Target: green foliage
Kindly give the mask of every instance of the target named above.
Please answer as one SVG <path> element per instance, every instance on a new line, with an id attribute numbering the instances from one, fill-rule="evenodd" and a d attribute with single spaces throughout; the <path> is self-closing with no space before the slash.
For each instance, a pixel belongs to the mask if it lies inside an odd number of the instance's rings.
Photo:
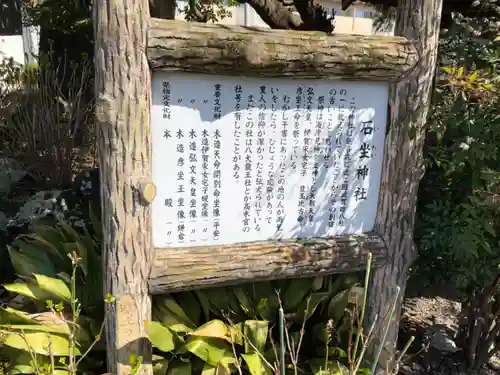
<path id="1" fill-rule="evenodd" d="M 419 256 L 414 271 L 420 284 L 423 279 L 432 285 L 454 285 L 465 297 L 461 344 L 467 354 L 470 368 L 480 369 L 488 360 L 490 347 L 498 338 L 496 323 L 490 319 L 498 315 L 498 281 L 500 258 L 500 199 L 500 113 L 497 108 L 500 97 L 499 65 L 500 59 L 500 45 L 499 40 L 470 38 L 463 25 L 457 24 L 440 44 L 441 68 L 438 77 L 429 120 L 425 153 L 426 171 L 420 185 L 415 233 Z"/>
<path id="2" fill-rule="evenodd" d="M 76 374 L 77 369 L 94 368 L 100 363 L 104 348 L 100 338 L 103 331 L 104 310 L 105 302 L 102 297 L 102 284 L 100 250 L 100 223 L 94 222 L 92 233 L 84 228 L 76 230 L 65 222 L 59 220 L 55 226 L 37 224 L 32 229 L 35 234 L 20 236 L 9 248 L 9 254 L 20 282 L 3 285 L 6 290 L 25 297 L 21 310 L 8 307 L 0 307 L 0 359 L 8 363 L 6 370 L 7 374 L 28 373 L 57 375 Z"/>

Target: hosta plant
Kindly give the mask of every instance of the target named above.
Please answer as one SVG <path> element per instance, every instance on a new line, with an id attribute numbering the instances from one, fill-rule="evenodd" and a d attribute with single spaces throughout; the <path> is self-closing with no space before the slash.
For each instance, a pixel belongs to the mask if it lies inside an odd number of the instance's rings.
<path id="1" fill-rule="evenodd" d="M 103 329 L 104 305 L 101 289 L 101 267 L 98 230 L 91 233 L 85 229 L 76 230 L 61 220 L 56 226 L 38 225 L 33 226 L 34 234 L 18 238 L 8 250 L 19 279 L 16 283 L 2 285 L 7 291 L 24 297 L 22 306 L 17 309 L 8 306 L 0 308 L 0 359 L 7 362 L 6 373 L 11 374 L 42 374 L 53 375 L 76 374 L 77 370 L 96 368 L 102 367 L 105 347 L 100 339 Z"/>

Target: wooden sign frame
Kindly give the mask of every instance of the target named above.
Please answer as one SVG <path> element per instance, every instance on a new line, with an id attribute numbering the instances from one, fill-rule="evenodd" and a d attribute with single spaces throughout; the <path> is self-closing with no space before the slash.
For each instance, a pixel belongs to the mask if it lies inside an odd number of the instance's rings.
<path id="1" fill-rule="evenodd" d="M 273 241 L 238 245 L 172 249 L 152 249 L 150 203 L 154 198 L 155 190 L 151 176 L 151 85 L 150 70 L 265 77 L 356 80 L 398 82 L 409 76 L 421 78 L 423 73 L 417 69 L 428 38 L 413 43 L 402 37 L 387 37 L 348 35 L 327 36 L 323 33 L 257 29 L 149 19 L 148 0 L 94 0 L 96 91 L 96 118 L 99 134 L 100 171 L 103 227 L 103 246 L 106 293 L 110 292 L 116 299 L 107 318 L 106 334 L 109 371 L 120 375 L 130 373 L 130 353 L 144 358 L 139 372 L 151 374 L 151 348 L 146 338 L 144 321 L 151 319 L 151 294 L 252 281 L 347 272 L 364 269 L 368 253 L 374 256 L 373 265 L 386 274 L 393 267 L 395 256 L 401 252 L 394 240 L 394 228 L 400 228 L 398 223 L 387 221 L 398 208 L 389 204 L 408 184 L 393 167 L 394 149 L 410 138 L 391 137 L 395 124 L 390 128 L 386 143 L 382 183 L 377 218 L 375 233 L 306 240 Z M 410 27 L 417 29 L 426 22 L 430 24 L 430 15 L 418 11 L 418 20 L 410 13 L 404 13 L 405 19 L 415 21 Z M 428 100 L 431 78 L 418 82 L 426 87 L 412 96 L 419 104 Z M 386 302 L 378 298 L 371 298 L 372 311 L 382 311 Z M 420 162 L 403 154 L 399 156 L 412 171 Z M 405 6 L 412 5 L 428 11 L 425 0 L 407 0 Z M 398 134 L 409 126 L 392 113 L 392 119 L 397 119 Z M 404 215 L 413 215 L 411 204 L 405 207 Z M 399 92 L 399 99 L 404 100 L 408 93 Z"/>

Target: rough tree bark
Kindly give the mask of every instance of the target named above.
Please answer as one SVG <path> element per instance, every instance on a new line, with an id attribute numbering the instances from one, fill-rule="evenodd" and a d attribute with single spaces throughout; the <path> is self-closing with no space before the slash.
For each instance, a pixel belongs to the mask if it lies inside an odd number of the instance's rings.
<path id="1" fill-rule="evenodd" d="M 100 166 L 103 242 L 104 290 L 116 298 L 106 319 L 106 340 L 109 372 L 120 375 L 131 373 L 129 362 L 132 353 L 143 357 L 144 363 L 139 369 L 140 374 L 151 374 L 151 350 L 145 338 L 144 321 L 150 319 L 151 309 L 147 283 L 152 255 L 150 208 L 141 202 L 140 186 L 144 179 L 150 178 L 151 162 L 150 116 L 150 72 L 145 53 L 149 14 L 148 0 L 94 0 L 96 117 Z"/>
<path id="2" fill-rule="evenodd" d="M 395 34 L 415 41 L 419 57 L 419 61 L 413 71 L 403 80 L 393 85 L 391 92 L 391 115 L 390 128 L 386 141 L 378 211 L 375 230 L 384 236 L 389 252 L 390 261 L 387 266 L 374 270 L 369 292 L 372 298 L 369 298 L 368 325 L 378 313 L 380 322 L 387 313 L 393 300 L 397 285 L 401 288 L 400 296 L 394 317 L 390 324 L 387 340 L 382 355 L 380 364 L 384 366 L 390 363 L 394 353 L 398 331 L 398 325 L 408 269 L 415 257 L 415 246 L 413 240 L 413 234 L 418 186 L 424 171 L 422 150 L 425 136 L 426 120 L 429 109 L 433 79 L 435 73 L 442 6 L 442 0 L 400 0 L 398 4 Z"/>

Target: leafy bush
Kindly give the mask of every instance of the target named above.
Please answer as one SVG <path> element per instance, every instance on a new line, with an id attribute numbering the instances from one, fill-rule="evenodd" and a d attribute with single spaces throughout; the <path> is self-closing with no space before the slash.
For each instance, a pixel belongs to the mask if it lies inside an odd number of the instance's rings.
<path id="1" fill-rule="evenodd" d="M 500 228 L 500 209 L 498 197 L 500 182 L 500 116 L 498 109 L 500 97 L 499 62 L 500 42 L 492 40 L 481 40 L 469 38 L 458 25 L 441 43 L 440 58 L 443 66 L 437 80 L 430 118 L 425 152 L 426 172 L 420 185 L 415 233 L 419 256 L 414 271 L 419 281 L 426 280 L 430 284 L 452 284 L 464 295 L 465 319 L 462 326 L 462 345 L 468 352 L 469 366 L 479 368 L 487 362 L 488 356 L 476 356 L 477 352 L 485 352 L 481 347 L 486 344 L 488 353 L 490 340 L 495 341 L 500 337 L 492 316 L 498 316 L 495 306 L 497 299 L 495 286 L 500 260 L 500 243 L 498 235 Z"/>
<path id="2" fill-rule="evenodd" d="M 58 67 L 45 63 L 37 67 L 29 66 L 22 68 L 8 65 L 3 69 L 9 76 L 9 83 L 2 100 L 0 111 L 0 153 L 23 163 L 31 176 L 35 176 L 42 186 L 66 186 L 70 184 L 75 170 L 75 164 L 79 159 L 78 146 L 92 150 L 95 142 L 92 124 L 93 105 L 84 94 L 91 83 L 90 68 L 92 63 L 88 61 L 79 65 L 77 69 L 65 72 L 62 78 Z M 63 78 L 69 87 L 66 91 L 61 90 Z"/>
<path id="3" fill-rule="evenodd" d="M 94 369 L 104 365 L 103 356 L 105 347 L 100 339 L 103 329 L 105 302 L 102 297 L 102 283 L 100 249 L 100 227 L 96 220 L 92 233 L 84 228 L 77 230 L 60 220 L 55 227 L 44 225 L 35 225 L 33 229 L 35 234 L 21 236 L 9 248 L 10 257 L 20 281 L 16 283 L 3 285 L 6 290 L 25 297 L 20 308 L 0 307 L 0 359 L 7 362 L 6 372 L 10 374 L 31 373 L 53 375 L 76 374 L 77 370 Z"/>

